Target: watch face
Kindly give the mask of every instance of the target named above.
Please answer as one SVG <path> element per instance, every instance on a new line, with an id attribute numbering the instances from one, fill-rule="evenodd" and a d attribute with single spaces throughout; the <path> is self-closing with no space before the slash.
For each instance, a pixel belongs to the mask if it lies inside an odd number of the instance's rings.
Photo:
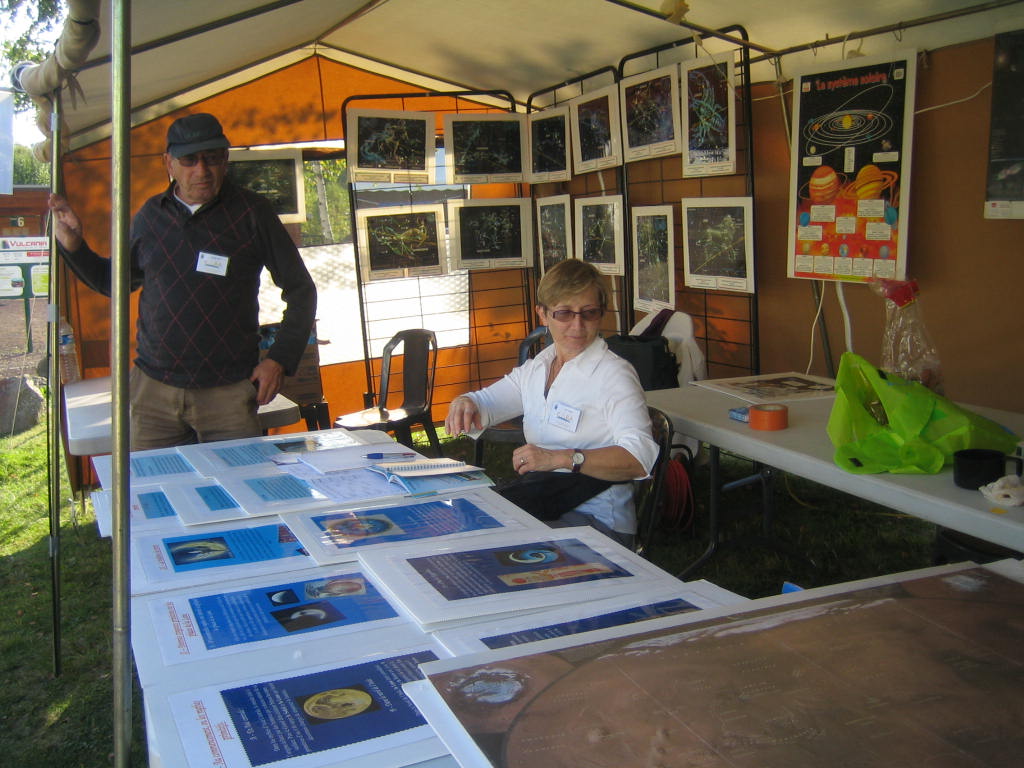
<path id="1" fill-rule="evenodd" d="M 575 451 L 572 456 L 572 462 L 574 466 L 578 466 L 584 462 L 585 458 L 584 454 L 579 451 Z"/>

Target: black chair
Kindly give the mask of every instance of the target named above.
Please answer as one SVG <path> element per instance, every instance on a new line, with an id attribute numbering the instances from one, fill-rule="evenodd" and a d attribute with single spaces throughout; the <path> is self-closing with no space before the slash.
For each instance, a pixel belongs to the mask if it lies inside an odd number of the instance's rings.
<path id="1" fill-rule="evenodd" d="M 523 419 L 519 416 L 501 423 L 489 426 L 476 438 L 474 449 L 474 462 L 476 466 L 482 466 L 484 441 L 524 444 Z M 551 336 L 546 326 L 538 326 L 519 344 L 517 365 L 521 365 L 531 358 L 545 346 L 551 343 Z"/>
<path id="2" fill-rule="evenodd" d="M 377 400 L 377 406 L 339 417 L 334 425 L 352 430 L 369 429 L 394 432 L 396 439 L 405 446 L 412 448 L 411 428 L 416 425 L 422 426 L 436 455 L 443 456 L 434 425 L 431 407 L 437 357 L 437 341 L 433 331 L 422 329 L 411 329 L 398 332 L 385 346 L 382 355 L 380 390 Z M 401 344 L 403 363 L 401 372 L 403 400 L 401 405 L 394 409 L 387 408 L 394 351 Z"/>
<path id="3" fill-rule="evenodd" d="M 659 454 L 648 478 L 634 482 L 634 502 L 637 519 L 637 532 L 634 541 L 634 552 L 648 558 L 654 531 L 657 527 L 659 511 L 664 494 L 666 470 L 671 457 L 674 430 L 671 420 L 661 410 L 648 406 L 652 427 L 652 435 L 659 446 Z"/>

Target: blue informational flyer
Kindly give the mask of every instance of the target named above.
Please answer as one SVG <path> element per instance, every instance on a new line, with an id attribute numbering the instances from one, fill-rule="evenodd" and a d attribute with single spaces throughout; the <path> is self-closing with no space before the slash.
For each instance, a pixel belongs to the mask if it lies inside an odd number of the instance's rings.
<path id="1" fill-rule="evenodd" d="M 195 469 L 185 458 L 176 453 L 166 453 L 162 455 L 141 456 L 129 458 L 129 467 L 133 482 L 159 477 L 188 474 L 195 474 Z"/>
<path id="2" fill-rule="evenodd" d="M 211 448 L 211 452 L 223 462 L 226 467 L 233 468 L 262 464 L 281 454 L 281 450 L 276 444 L 268 442 L 255 442 L 248 444 Z"/>
<path id="3" fill-rule="evenodd" d="M 502 648 L 536 641 L 565 636 L 616 626 L 644 621 L 650 619 L 698 610 L 700 607 L 680 598 L 676 598 L 659 602 L 582 618 L 576 620 L 555 623 L 540 627 L 525 629 L 494 636 L 481 637 L 480 641 L 490 649 Z"/>
<path id="4" fill-rule="evenodd" d="M 523 547 L 499 547 L 410 558 L 407 562 L 422 578 L 447 600 L 458 600 L 489 595 L 505 594 L 568 584 L 634 576 L 630 572 L 575 538 L 553 541 L 538 541 Z"/>
<path id="5" fill-rule="evenodd" d="M 257 766 L 369 741 L 425 725 L 426 721 L 401 689 L 403 683 L 423 678 L 417 665 L 439 658 L 431 651 L 425 650 L 366 663 L 222 690 L 220 695 L 250 763 Z"/>
<path id="6" fill-rule="evenodd" d="M 306 552 L 286 525 L 274 524 L 256 527 L 228 530 L 165 538 L 161 540 L 174 572 L 182 572 L 238 565 L 299 556 L 308 556 Z"/>
<path id="7" fill-rule="evenodd" d="M 319 497 L 309 485 L 300 479 L 288 474 L 281 474 L 261 477 L 247 478 L 243 481 L 257 496 L 263 502 L 291 501 L 309 499 L 314 499 Z"/>
<path id="8" fill-rule="evenodd" d="M 188 601 L 198 629 L 208 650 L 372 621 L 398 616 L 396 612 L 365 577 L 357 571 L 320 578 L 193 598 Z"/>
<path id="9" fill-rule="evenodd" d="M 327 546 L 340 549 L 390 542 L 418 539 L 469 531 L 503 527 L 501 523 L 468 499 L 457 498 L 448 500 L 356 511 L 336 512 L 312 516 L 312 520 L 320 533 L 320 540 Z"/>
<path id="10" fill-rule="evenodd" d="M 163 491 L 155 490 L 157 491 L 141 492 L 138 495 L 138 502 L 146 519 L 156 519 L 164 517 L 171 517 L 176 516 L 176 512 L 174 508 Z"/>

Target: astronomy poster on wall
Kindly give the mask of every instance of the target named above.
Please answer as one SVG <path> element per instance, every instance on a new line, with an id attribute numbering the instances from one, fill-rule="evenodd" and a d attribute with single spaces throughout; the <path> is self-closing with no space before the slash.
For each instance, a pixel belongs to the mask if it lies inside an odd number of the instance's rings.
<path id="1" fill-rule="evenodd" d="M 602 273 L 613 275 L 624 275 L 624 245 L 623 200 L 621 195 L 600 196 L 602 197 L 579 198 L 574 201 L 575 209 L 576 250 L 577 258 L 592 264 Z"/>
<path id="2" fill-rule="evenodd" d="M 435 118 L 433 114 L 401 111 L 380 111 L 368 109 L 351 109 L 346 112 L 346 139 L 350 149 L 346 154 L 351 181 L 359 182 L 408 183 L 431 184 L 434 176 L 434 130 Z"/>
<path id="3" fill-rule="evenodd" d="M 526 116 L 521 113 L 468 115 L 460 114 L 445 114 L 446 177 L 449 184 L 476 183 L 518 183 L 524 181 L 526 159 L 528 154 Z"/>
<path id="4" fill-rule="evenodd" d="M 839 62 L 832 68 L 798 76 L 794 82 L 794 96 L 788 256 L 788 277 L 864 282 L 871 278 L 905 279 L 913 111 L 917 56 L 912 50 L 897 57 Z"/>
<path id="5" fill-rule="evenodd" d="M 672 205 L 636 207 L 632 209 L 632 229 L 634 260 L 634 306 L 639 311 L 656 312 L 662 309 L 675 309 L 674 275 L 675 271 L 674 229 L 673 224 Z"/>
<path id="6" fill-rule="evenodd" d="M 690 287 L 754 293 L 752 198 L 732 198 L 683 198 L 682 203 L 682 224 L 685 284 Z"/>
<path id="7" fill-rule="evenodd" d="M 570 101 L 572 151 L 574 174 L 580 174 L 620 165 L 622 161 L 619 108 L 619 91 L 617 85 L 611 85 L 584 94 Z"/>
<path id="8" fill-rule="evenodd" d="M 527 175 L 527 182 L 534 183 L 567 181 L 571 178 L 568 117 L 569 110 L 567 104 L 550 108 L 528 115 L 529 141 L 529 159 Z"/>
<path id="9" fill-rule="evenodd" d="M 364 280 L 393 279 L 402 277 L 444 274 L 447 270 L 446 242 L 444 235 L 444 208 L 440 205 L 416 205 L 397 208 L 362 209 L 357 211 L 357 232 L 360 254 L 365 256 L 361 264 Z"/>
<path id="10" fill-rule="evenodd" d="M 621 80 L 623 154 L 626 162 L 680 152 L 679 85 L 677 68 L 675 64 Z"/>
<path id="11" fill-rule="evenodd" d="M 1024 29 L 1013 32 L 996 35 L 993 74 L 988 167 L 984 216 L 989 219 L 1024 219 Z"/>
<path id="12" fill-rule="evenodd" d="M 683 134 L 685 138 L 683 156 L 683 177 L 692 177 L 736 173 L 736 139 L 734 95 L 735 69 L 733 57 L 731 55 L 697 59 L 682 63 L 680 76 L 683 101 L 681 113 Z"/>
<path id="13" fill-rule="evenodd" d="M 512 198 L 494 199 L 483 198 L 474 200 L 448 200 L 448 208 L 454 269 L 477 269 L 523 267 L 532 261 L 532 217 L 529 198 Z"/>
<path id="14" fill-rule="evenodd" d="M 571 198 L 568 194 L 535 199 L 537 216 L 539 256 L 542 274 L 559 262 L 573 257 L 573 246 L 570 213 Z"/>

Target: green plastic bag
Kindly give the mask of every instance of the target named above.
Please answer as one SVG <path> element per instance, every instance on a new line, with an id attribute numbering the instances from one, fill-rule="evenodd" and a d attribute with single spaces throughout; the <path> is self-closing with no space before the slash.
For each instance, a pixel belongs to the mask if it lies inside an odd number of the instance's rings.
<path id="1" fill-rule="evenodd" d="M 876 473 L 880 472 L 934 474 L 952 461 L 953 452 L 966 448 L 990 448 L 1011 454 L 1019 439 L 1011 431 L 991 420 L 966 410 L 922 385 L 879 370 L 857 355 L 846 351 L 842 356 L 835 386 L 836 396 L 827 427 L 828 434 L 835 447 L 834 462 L 851 473 Z"/>

